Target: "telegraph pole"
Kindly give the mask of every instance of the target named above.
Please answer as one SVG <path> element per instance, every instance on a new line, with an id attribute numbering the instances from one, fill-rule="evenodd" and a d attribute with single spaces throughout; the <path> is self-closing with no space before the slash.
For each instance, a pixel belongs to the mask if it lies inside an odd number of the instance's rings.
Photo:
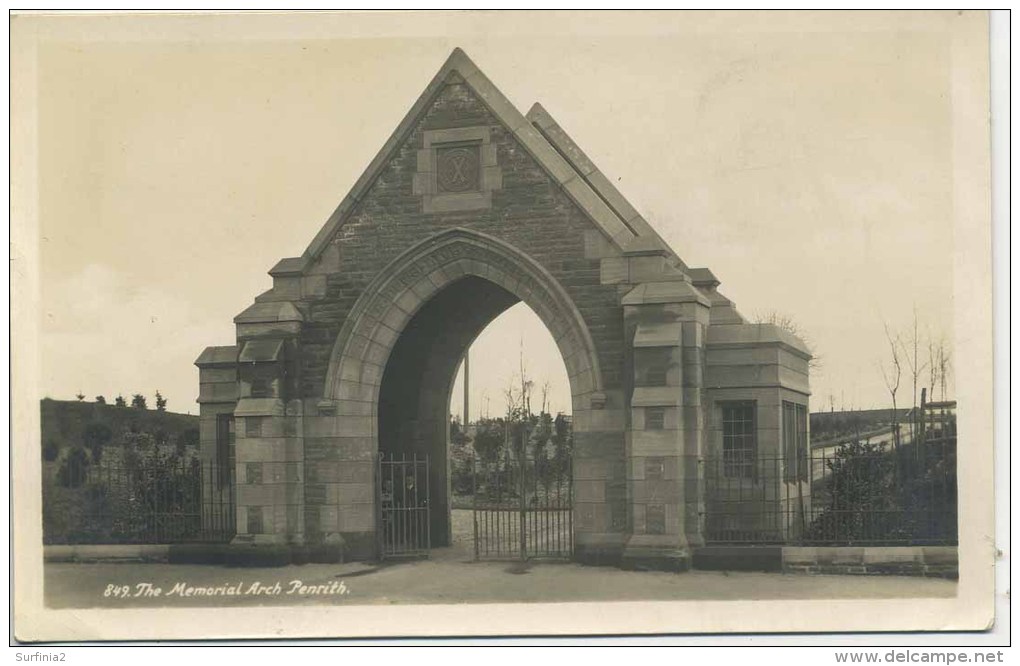
<path id="1" fill-rule="evenodd" d="M 470 348 L 469 346 L 464 355 L 464 369 L 463 392 L 463 426 L 466 434 L 469 421 L 469 360 Z"/>

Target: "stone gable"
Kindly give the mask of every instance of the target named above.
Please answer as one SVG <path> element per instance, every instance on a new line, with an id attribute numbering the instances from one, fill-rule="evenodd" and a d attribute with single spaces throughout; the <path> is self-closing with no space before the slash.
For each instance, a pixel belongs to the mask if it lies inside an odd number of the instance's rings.
<path id="1" fill-rule="evenodd" d="M 600 284 L 600 260 L 586 257 L 585 234 L 597 230 L 588 218 L 463 81 L 455 79 L 442 88 L 402 145 L 393 154 L 331 241 L 338 256 L 338 270 L 328 273 L 325 297 L 309 302 L 309 314 L 300 343 L 306 352 L 301 370 L 303 397 L 321 397 L 330 353 L 345 317 L 375 274 L 403 251 L 444 230 L 460 227 L 481 232 L 513 245 L 542 265 L 564 286 L 592 331 L 607 388 L 616 388 L 620 381 L 623 341 L 623 319 L 606 316 L 607 309 L 619 304 L 616 287 Z M 413 193 L 413 179 L 425 131 L 488 126 L 502 173 L 502 189 L 492 192 L 492 205 L 489 209 L 430 213 L 422 212 L 422 197 Z"/>

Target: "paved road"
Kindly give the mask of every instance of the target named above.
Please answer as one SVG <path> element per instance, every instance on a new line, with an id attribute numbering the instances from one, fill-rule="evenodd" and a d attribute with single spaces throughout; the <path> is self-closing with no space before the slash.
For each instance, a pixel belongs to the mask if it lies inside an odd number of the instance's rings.
<path id="1" fill-rule="evenodd" d="M 453 512 L 453 547 L 433 549 L 431 558 L 376 566 L 363 564 L 313 564 L 275 568 L 233 568 L 221 566 L 142 563 L 46 563 L 45 568 L 45 596 L 49 606 L 118 608 L 176 606 L 188 607 L 344 604 L 409 604 L 475 602 L 532 602 L 645 600 L 953 597 L 956 593 L 955 581 L 909 577 L 822 576 L 694 571 L 681 574 L 624 571 L 610 567 L 590 567 L 572 563 L 473 562 L 472 513 L 462 509 Z M 236 587 L 242 594 L 196 595 L 194 591 L 207 589 L 227 591 Z M 140 582 L 162 590 L 158 596 L 137 594 Z M 126 588 L 126 596 L 116 596 Z"/>
<path id="2" fill-rule="evenodd" d="M 824 463 L 825 459 L 834 457 L 840 445 L 839 441 L 830 443 L 813 444 L 811 449 L 812 465 L 812 481 L 818 481 L 828 475 L 829 471 Z M 893 428 L 889 426 L 861 438 L 861 441 L 884 446 L 891 450 L 893 446 Z M 900 445 L 908 445 L 912 439 L 909 424 L 900 424 Z"/>

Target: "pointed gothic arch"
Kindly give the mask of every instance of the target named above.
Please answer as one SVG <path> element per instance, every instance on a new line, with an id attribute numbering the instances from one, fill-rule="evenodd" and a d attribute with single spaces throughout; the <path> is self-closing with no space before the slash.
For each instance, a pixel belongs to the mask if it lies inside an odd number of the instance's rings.
<path id="1" fill-rule="evenodd" d="M 705 540 L 707 505 L 701 461 L 723 450 L 722 406 L 735 400 L 754 405 L 755 451 L 780 457 L 782 403 L 808 404 L 808 351 L 801 341 L 771 325 L 750 325 L 718 290 L 719 281 L 709 269 L 688 267 L 540 104 L 522 115 L 460 49 L 455 49 L 301 256 L 282 259 L 269 271 L 274 285 L 236 318 L 236 344 L 209 348 L 199 357 L 202 457 L 234 466 L 235 484 L 218 492 L 236 502 L 237 542 L 248 544 L 334 544 L 349 558 L 375 555 L 379 499 L 373 470 L 380 448 L 444 441 L 450 384 L 463 349 L 500 311 L 521 300 L 529 305 L 553 334 L 568 371 L 573 405 L 575 495 L 572 526 L 575 558 L 592 563 L 643 562 L 642 566 L 683 568 Z M 222 440 L 218 422 L 239 419 L 236 444 Z"/>
<path id="2" fill-rule="evenodd" d="M 368 287 L 352 309 L 333 347 L 323 394 L 325 400 L 377 399 L 382 372 L 394 344 L 407 323 L 428 300 L 455 281 L 467 276 L 476 276 L 498 285 L 528 305 L 546 325 L 555 340 L 566 365 L 574 402 L 580 409 L 583 400 L 599 402 L 603 384 L 596 349 L 587 325 L 563 288 L 551 274 L 538 263 L 509 244 L 479 232 L 461 228 L 455 228 L 440 233 L 407 250 L 388 264 Z"/>

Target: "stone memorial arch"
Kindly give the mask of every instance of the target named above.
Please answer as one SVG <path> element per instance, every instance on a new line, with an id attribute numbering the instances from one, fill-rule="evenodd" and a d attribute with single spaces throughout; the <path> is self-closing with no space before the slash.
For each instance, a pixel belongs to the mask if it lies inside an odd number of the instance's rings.
<path id="1" fill-rule="evenodd" d="M 235 318 L 236 344 L 208 348 L 199 356 L 202 457 L 234 471 L 218 490 L 236 503 L 236 544 L 340 545 L 349 559 L 377 556 L 379 520 L 376 460 L 382 454 L 428 455 L 432 546 L 450 543 L 450 508 L 448 444 L 450 392 L 467 345 L 500 313 L 522 300 L 541 318 L 555 339 L 569 376 L 573 418 L 574 557 L 586 562 L 683 569 L 705 540 L 703 458 L 707 455 L 783 455 L 783 404 L 807 408 L 809 352 L 800 340 L 775 326 L 748 323 L 717 289 L 719 282 L 707 268 L 690 268 L 659 236 L 539 104 L 522 115 L 459 48 L 454 51 L 302 256 L 282 259 L 269 271 L 274 285 Z M 733 436 L 733 414 L 744 415 L 745 429 Z"/>

